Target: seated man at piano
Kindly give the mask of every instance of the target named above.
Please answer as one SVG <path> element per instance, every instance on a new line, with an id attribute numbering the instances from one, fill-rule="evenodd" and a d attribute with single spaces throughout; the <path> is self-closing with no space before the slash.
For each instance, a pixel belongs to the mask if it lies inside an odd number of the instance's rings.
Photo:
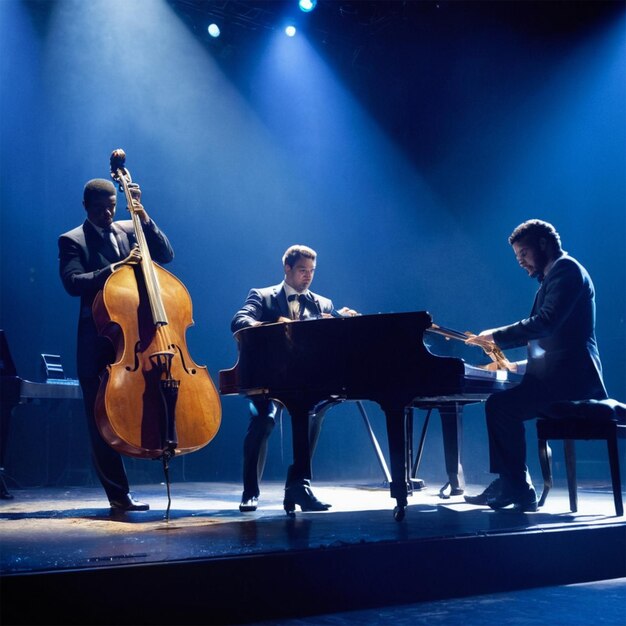
<path id="1" fill-rule="evenodd" d="M 495 510 L 512 507 L 522 511 L 537 511 L 537 497 L 526 466 L 526 446 L 524 422 L 548 411 L 553 402 L 589 399 L 603 399 L 607 397 L 595 334 L 595 293 L 593 283 L 586 269 L 562 249 L 560 237 L 553 225 L 533 218 L 515 228 L 509 239 L 517 261 L 530 277 L 538 280 L 540 285 L 529 317 L 510 325 L 483 331 L 465 342 L 487 348 L 494 345 L 502 349 L 527 346 L 527 359 L 523 379 L 516 387 L 491 395 L 485 404 L 490 456 L 490 472 L 500 475 L 480 495 L 464 497 L 468 503 L 489 506 Z"/>
<path id="2" fill-rule="evenodd" d="M 235 333 L 242 329 L 268 323 L 282 322 L 287 323 L 325 317 L 355 316 L 356 312 L 346 307 L 336 312 L 331 300 L 310 291 L 316 267 L 317 253 L 305 245 L 292 245 L 283 255 L 284 280 L 277 285 L 258 289 L 251 289 L 243 306 L 234 316 L 231 323 L 231 331 Z M 273 400 L 262 397 L 252 397 L 249 405 L 250 419 L 243 447 L 243 491 L 239 511 L 247 512 L 256 510 L 260 493 L 259 482 L 262 476 L 267 450 L 268 439 L 275 425 L 278 406 Z M 301 475 L 292 464 L 288 470 L 285 491 L 285 506 L 293 507 L 296 503 L 304 511 L 326 511 L 332 506 L 318 500 L 311 489 L 310 482 L 311 476 Z M 319 435 L 325 411 L 330 404 L 324 402 L 311 416 L 309 432 L 310 457 L 312 457 Z"/>
<path id="3" fill-rule="evenodd" d="M 135 236 L 131 220 L 114 222 L 116 207 L 116 189 L 111 181 L 104 179 L 92 179 L 86 183 L 83 193 L 83 204 L 87 217 L 81 225 L 61 235 L 58 240 L 61 282 L 70 295 L 80 297 L 80 303 L 77 340 L 77 364 L 78 376 L 83 395 L 87 423 L 91 444 L 91 455 L 97 474 L 106 493 L 113 511 L 146 511 L 150 506 L 133 498 L 129 491 L 129 483 L 121 455 L 103 439 L 97 427 L 94 411 L 102 370 L 116 358 L 112 342 L 98 335 L 92 313 L 92 304 L 96 295 L 111 274 L 124 265 L 139 262 L 141 258 L 135 244 Z M 131 192 L 137 210 L 141 210 L 141 221 L 151 255 L 157 262 L 166 263 L 172 260 L 174 254 L 168 239 L 158 228 L 140 204 L 141 192 L 138 185 L 133 184 Z"/>

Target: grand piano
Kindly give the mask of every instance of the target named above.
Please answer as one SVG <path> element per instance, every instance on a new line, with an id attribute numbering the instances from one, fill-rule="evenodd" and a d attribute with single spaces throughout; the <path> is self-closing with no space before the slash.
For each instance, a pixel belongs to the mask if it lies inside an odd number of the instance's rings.
<path id="1" fill-rule="evenodd" d="M 438 408 L 442 416 L 446 462 L 451 487 L 461 493 L 459 453 L 459 423 L 462 407 L 469 403 L 484 401 L 491 393 L 509 388 L 517 383 L 516 376 L 504 371 L 490 371 L 469 365 L 461 358 L 435 355 L 425 346 L 425 333 L 435 327 L 428 311 L 415 312 L 363 315 L 355 317 L 314 319 L 288 323 L 275 323 L 242 329 L 236 333 L 239 355 L 235 367 L 219 372 L 219 391 L 224 395 L 240 394 L 250 397 L 260 395 L 277 400 L 285 406 L 292 419 L 293 463 L 302 474 L 310 476 L 311 466 L 308 438 L 309 413 L 322 401 L 367 400 L 376 402 L 385 413 L 391 474 L 390 493 L 395 500 L 394 517 L 399 521 L 405 518 L 408 495 L 413 491 L 410 438 L 413 408 Z"/>
<path id="2" fill-rule="evenodd" d="M 12 497 L 7 488 L 3 473 L 7 447 L 10 431 L 10 422 L 13 411 L 20 404 L 25 404 L 30 402 L 64 400 L 82 400 L 82 394 L 78 380 L 65 378 L 58 366 L 49 363 L 46 369 L 46 382 L 35 382 L 24 379 L 18 375 L 8 344 L 4 330 L 0 330 L 0 499 L 8 499 Z M 56 355 L 41 355 L 43 357 Z"/>

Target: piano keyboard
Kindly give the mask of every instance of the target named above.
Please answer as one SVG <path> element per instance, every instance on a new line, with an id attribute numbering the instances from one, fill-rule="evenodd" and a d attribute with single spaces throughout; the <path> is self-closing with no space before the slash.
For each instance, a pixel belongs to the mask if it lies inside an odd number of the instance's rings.
<path id="1" fill-rule="evenodd" d="M 34 382 L 22 379 L 20 386 L 20 400 L 39 399 L 82 399 L 82 392 L 78 380 L 72 379 L 60 379 L 52 380 L 42 383 Z"/>
<path id="2" fill-rule="evenodd" d="M 500 381 L 517 381 L 521 378 L 518 374 L 512 373 L 505 370 L 487 370 L 481 367 L 475 366 L 466 363 L 464 364 L 465 372 L 465 376 L 471 378 L 477 378 Z"/>

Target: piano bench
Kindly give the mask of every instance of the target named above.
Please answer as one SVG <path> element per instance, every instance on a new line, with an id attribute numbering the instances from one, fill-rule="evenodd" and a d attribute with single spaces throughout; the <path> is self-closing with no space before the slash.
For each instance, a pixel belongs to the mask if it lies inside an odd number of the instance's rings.
<path id="1" fill-rule="evenodd" d="M 577 512 L 577 490 L 575 444 L 575 440 L 606 440 L 616 515 L 622 516 L 623 512 L 618 445 L 618 437 L 626 439 L 626 405 L 615 400 L 588 400 L 554 403 L 537 421 L 537 430 L 539 449 L 539 456 L 544 483 L 543 491 L 538 506 L 543 505 L 552 486 L 552 454 L 548 440 L 563 440 L 570 506 L 572 512 Z"/>

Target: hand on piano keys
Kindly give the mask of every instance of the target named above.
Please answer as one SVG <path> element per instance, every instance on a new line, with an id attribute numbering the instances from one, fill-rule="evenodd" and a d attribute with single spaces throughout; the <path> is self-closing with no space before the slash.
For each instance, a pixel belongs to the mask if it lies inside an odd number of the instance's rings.
<path id="1" fill-rule="evenodd" d="M 324 317 L 334 317 L 338 316 L 343 317 L 355 317 L 361 315 L 357 311 L 353 310 L 348 307 L 344 307 L 332 313 L 334 314 L 324 314 Z"/>
<path id="2" fill-rule="evenodd" d="M 526 361 L 512 362 L 507 361 L 508 365 L 507 370 L 508 371 L 521 375 L 525 374 L 526 366 Z M 496 362 L 491 363 L 479 366 L 478 367 L 487 371 L 498 371 L 504 369 Z"/>
<path id="3" fill-rule="evenodd" d="M 492 331 L 483 331 L 478 335 L 468 332 L 465 333 L 467 337 L 465 341 L 466 344 L 479 346 L 485 350 L 497 347 L 493 339 L 493 335 Z"/>
<path id="4" fill-rule="evenodd" d="M 509 362 L 499 347 L 498 347 L 493 339 L 493 330 L 486 330 L 477 335 L 467 332 L 465 343 L 469 345 L 476 345 L 482 348 L 485 353 L 492 359 L 493 363 L 489 364 L 485 369 L 496 370 L 506 370 L 512 372 L 517 372 L 517 364 Z"/>
<path id="5" fill-rule="evenodd" d="M 487 364 L 479 366 L 482 369 L 489 371 L 496 371 L 504 369 L 496 362 L 492 362 Z M 516 372 L 517 370 L 517 363 L 510 363 L 510 368 L 505 368 L 509 371 Z"/>

